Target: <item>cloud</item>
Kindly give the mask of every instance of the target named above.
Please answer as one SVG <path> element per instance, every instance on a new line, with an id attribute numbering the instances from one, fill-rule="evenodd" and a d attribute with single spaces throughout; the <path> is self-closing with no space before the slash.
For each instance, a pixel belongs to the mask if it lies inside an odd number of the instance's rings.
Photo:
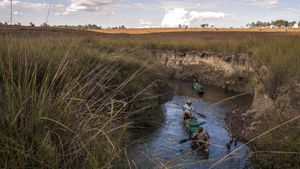
<path id="1" fill-rule="evenodd" d="M 23 12 L 18 11 L 14 11 L 13 14 L 13 15 L 18 16 L 23 16 L 24 15 Z"/>
<path id="2" fill-rule="evenodd" d="M 65 15 L 74 14 L 79 11 L 99 11 L 105 6 L 107 6 L 116 2 L 120 0 L 71 0 L 71 4 L 68 6 L 63 14 Z"/>
<path id="3" fill-rule="evenodd" d="M 189 25 L 190 23 L 190 19 L 189 21 L 188 14 L 189 12 L 183 8 L 175 8 L 175 9 L 168 11 L 165 15 L 161 23 L 161 26 L 164 27 L 178 27 L 179 24 L 184 25 Z"/>
<path id="4" fill-rule="evenodd" d="M 37 10 L 48 9 L 49 7 L 49 3 L 38 3 L 24 2 L 16 0 L 14 0 L 13 2 L 12 0 L 13 7 L 16 8 L 20 8 L 33 10 Z M 0 8 L 6 8 L 10 6 L 10 0 L 0 0 Z M 62 4 L 52 4 L 52 8 L 64 8 L 64 5 Z"/>
<path id="5" fill-rule="evenodd" d="M 202 12 L 192 11 L 188 14 L 190 15 L 190 19 L 193 20 L 211 19 L 219 18 L 223 18 L 225 17 L 225 13 L 219 12 Z"/>
<path id="6" fill-rule="evenodd" d="M 241 0 L 242 3 L 246 3 L 247 4 L 260 6 L 270 8 L 272 8 L 278 5 L 279 1 L 280 0 Z"/>
<path id="7" fill-rule="evenodd" d="M 140 28 L 150 28 L 150 27 L 152 23 L 153 22 L 147 21 L 143 20 L 145 19 L 140 19 L 139 22 L 140 26 L 141 24 Z"/>
<path id="8" fill-rule="evenodd" d="M 213 19 L 224 18 L 226 14 L 221 12 L 208 12 L 188 11 L 183 8 L 176 8 L 172 10 L 169 10 L 165 15 L 161 22 L 161 26 L 164 27 L 178 27 L 178 25 L 185 25 L 190 26 L 192 22 L 195 22 L 206 19 Z"/>
<path id="9" fill-rule="evenodd" d="M 199 3 L 195 3 L 186 1 L 161 1 L 159 5 L 163 8 L 166 9 L 170 10 L 178 8 L 190 9 L 194 9 L 199 7 L 203 5 Z"/>

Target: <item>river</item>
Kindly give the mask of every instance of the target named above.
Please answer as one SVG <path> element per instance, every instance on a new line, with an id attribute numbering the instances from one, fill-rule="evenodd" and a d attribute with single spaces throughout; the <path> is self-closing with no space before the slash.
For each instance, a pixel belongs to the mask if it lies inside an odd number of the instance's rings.
<path id="1" fill-rule="evenodd" d="M 200 120 L 206 122 L 203 126 L 208 132 L 211 138 L 210 143 L 209 158 L 207 159 L 202 156 L 198 156 L 193 153 L 191 149 L 191 143 L 187 142 L 182 144 L 178 142 L 189 137 L 183 125 L 183 113 L 181 108 L 188 98 L 192 98 L 194 108 L 199 112 L 205 110 L 208 106 L 221 100 L 237 94 L 239 93 L 230 92 L 216 87 L 205 86 L 205 94 L 201 97 L 197 96 L 191 87 L 190 83 L 175 81 L 170 81 L 170 86 L 174 89 L 174 94 L 171 100 L 162 105 L 165 111 L 165 120 L 160 129 L 145 139 L 140 141 L 136 144 L 129 148 L 128 153 L 132 168 L 152 169 L 153 168 L 181 168 L 190 169 L 199 168 L 204 169 L 209 168 L 220 159 L 228 154 L 228 151 L 226 145 L 229 139 L 229 133 L 226 129 L 225 117 L 227 113 L 237 106 L 246 106 L 250 105 L 252 98 L 251 96 L 243 96 L 223 103 L 218 105 L 214 106 L 205 112 L 206 118 L 205 120 L 197 115 L 193 115 Z M 227 169 L 244 168 L 249 158 L 249 148 L 245 146 L 233 154 L 232 154 L 227 158 L 216 166 L 213 168 Z M 232 148 L 231 151 L 244 144 L 238 141 L 237 146 Z"/>

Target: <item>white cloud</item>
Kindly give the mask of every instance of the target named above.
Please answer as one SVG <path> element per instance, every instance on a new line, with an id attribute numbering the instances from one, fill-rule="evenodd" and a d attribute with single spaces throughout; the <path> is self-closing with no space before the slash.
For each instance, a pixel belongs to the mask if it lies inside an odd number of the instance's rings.
<path id="1" fill-rule="evenodd" d="M 244 3 L 248 3 L 247 4 L 260 6 L 270 8 L 272 8 L 278 5 L 279 1 L 280 0 L 240 0 Z"/>
<path id="2" fill-rule="evenodd" d="M 165 15 L 161 23 L 161 26 L 164 27 L 178 27 L 179 24 L 184 25 L 189 25 L 190 23 L 190 19 L 189 21 L 188 14 L 189 12 L 183 8 L 175 8 L 175 9 L 168 11 Z"/>
<path id="3" fill-rule="evenodd" d="M 18 11 L 14 11 L 13 14 L 13 15 L 18 16 L 23 16 L 24 15 L 23 12 Z"/>
<path id="4" fill-rule="evenodd" d="M 152 23 L 153 22 L 147 21 L 143 20 L 145 19 L 141 19 L 140 18 L 139 23 L 141 26 L 141 28 L 150 28 L 150 27 Z"/>
<path id="5" fill-rule="evenodd" d="M 13 2 L 12 0 L 13 7 L 16 8 L 20 8 L 33 10 L 37 10 L 48 9 L 49 7 L 49 3 L 38 3 L 24 2 L 16 0 L 14 0 Z M 0 8 L 6 8 L 10 6 L 10 0 L 0 0 Z M 61 4 L 55 4 L 51 6 L 53 7 L 51 8 L 62 8 L 65 6 Z"/>
<path id="6" fill-rule="evenodd" d="M 190 15 L 190 19 L 193 20 L 211 19 L 212 17 L 212 19 L 217 18 L 223 18 L 225 17 L 225 13 L 219 12 L 202 12 L 192 11 L 188 14 Z"/>
<path id="7" fill-rule="evenodd" d="M 56 12 L 52 15 L 57 16 L 63 15 L 61 13 L 57 12 Z"/>
<path id="8" fill-rule="evenodd" d="M 170 10 L 178 8 L 191 9 L 193 9 L 201 6 L 201 4 L 197 3 L 199 4 L 192 3 L 194 2 L 182 1 L 161 1 L 159 5 L 163 8 L 166 9 Z"/>
<path id="9" fill-rule="evenodd" d="M 79 11 L 100 11 L 103 7 L 111 4 L 118 1 L 119 0 L 71 0 L 71 4 L 68 6 L 63 14 L 65 15 L 74 14 Z"/>
<path id="10" fill-rule="evenodd" d="M 178 27 L 179 24 L 184 25 L 190 26 L 192 22 L 195 22 L 200 21 L 206 19 L 213 19 L 224 18 L 226 14 L 221 12 L 204 12 L 192 11 L 190 12 L 186 10 L 183 8 L 176 8 L 172 10 L 170 10 L 168 11 L 161 22 L 161 26 L 164 27 Z"/>

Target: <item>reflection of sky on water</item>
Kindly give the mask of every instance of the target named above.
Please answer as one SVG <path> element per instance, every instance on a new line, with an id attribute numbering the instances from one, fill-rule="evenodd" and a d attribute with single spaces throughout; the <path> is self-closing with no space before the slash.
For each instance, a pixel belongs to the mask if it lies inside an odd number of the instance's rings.
<path id="1" fill-rule="evenodd" d="M 200 156 L 196 156 L 191 150 L 191 143 L 189 142 L 183 144 L 179 144 L 179 141 L 189 137 L 183 125 L 183 115 L 181 107 L 186 101 L 188 97 L 193 97 L 193 105 L 196 110 L 201 112 L 213 103 L 221 100 L 234 94 L 225 91 L 218 88 L 209 87 L 205 86 L 205 95 L 201 98 L 197 98 L 187 83 L 171 83 L 175 85 L 174 89 L 178 95 L 174 95 L 172 100 L 164 104 L 165 112 L 165 121 L 161 128 L 149 139 L 142 144 L 137 144 L 129 149 L 129 156 L 139 168 L 158 168 L 158 166 L 166 166 L 169 168 L 208 168 L 219 159 L 223 157 L 228 153 L 225 145 L 229 139 L 228 133 L 225 128 L 226 124 L 224 120 L 226 113 L 230 111 L 236 104 L 249 104 L 250 97 L 244 97 L 244 99 L 238 99 L 224 103 L 221 105 L 213 107 L 204 114 L 208 117 L 205 119 L 206 123 L 202 126 L 207 130 L 211 137 L 210 150 L 210 155 L 208 160 Z M 225 169 L 242 168 L 245 166 L 245 162 L 247 158 L 248 146 L 232 154 L 226 161 L 215 167 Z M 195 115 L 200 120 L 204 120 L 198 116 Z M 237 145 L 240 146 L 242 142 Z"/>

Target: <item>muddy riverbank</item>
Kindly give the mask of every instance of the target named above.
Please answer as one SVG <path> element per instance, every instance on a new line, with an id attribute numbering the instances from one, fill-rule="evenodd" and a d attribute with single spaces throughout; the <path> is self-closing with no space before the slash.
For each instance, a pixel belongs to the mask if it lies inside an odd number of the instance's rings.
<path id="1" fill-rule="evenodd" d="M 299 77 L 293 77 L 281 84 L 283 80 L 265 66 L 257 64 L 249 53 L 239 53 L 227 54 L 215 52 L 203 51 L 189 51 L 185 52 L 167 51 L 159 51 L 153 51 L 153 55 L 157 57 L 161 64 L 165 66 L 175 79 L 180 79 L 191 83 L 195 79 L 199 80 L 202 84 L 206 84 L 219 87 L 229 91 L 236 91 L 242 93 L 250 93 L 254 96 L 250 105 L 246 108 L 238 107 L 238 110 L 228 113 L 226 118 L 226 122 L 232 132 L 239 140 L 248 141 L 256 137 L 260 134 L 270 130 L 279 125 L 294 118 L 292 122 L 251 142 L 250 147 L 256 152 L 275 152 L 273 151 L 284 152 L 300 152 L 300 144 L 299 140 L 300 132 L 299 118 L 300 102 L 300 88 Z M 287 154 L 260 154 L 254 153 L 251 161 L 259 168 L 300 168 L 300 158 L 295 154 L 285 155 Z"/>
<path id="2" fill-rule="evenodd" d="M 174 78 L 186 81 L 192 82 L 195 77 L 198 80 L 202 83 L 215 86 L 220 87 L 224 89 L 239 92 L 248 92 L 255 91 L 251 83 L 253 77 L 255 73 L 254 67 L 254 62 L 251 55 L 246 53 L 226 54 L 215 52 L 201 51 L 203 52 L 194 51 L 186 52 L 164 51 L 157 50 L 159 51 L 153 51 L 154 56 L 156 56 L 162 65 L 166 66 L 171 73 Z"/>

